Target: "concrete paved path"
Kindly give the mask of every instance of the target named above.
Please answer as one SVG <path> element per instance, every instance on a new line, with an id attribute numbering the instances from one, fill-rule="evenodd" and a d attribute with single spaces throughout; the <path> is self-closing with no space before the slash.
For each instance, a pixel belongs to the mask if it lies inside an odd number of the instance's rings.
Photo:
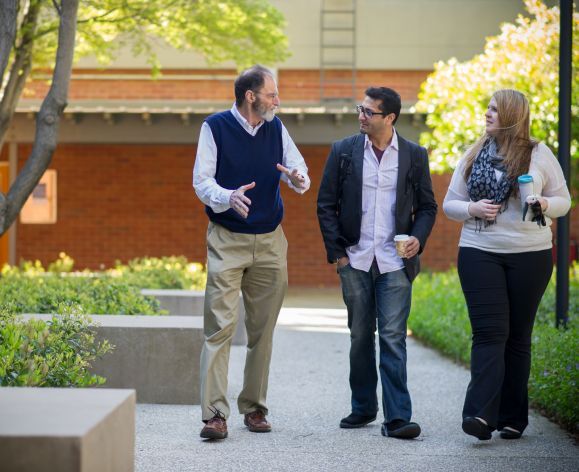
<path id="1" fill-rule="evenodd" d="M 469 377 L 468 371 L 409 338 L 408 345 L 409 387 L 413 398 L 414 420 L 421 424 L 424 433 L 416 440 L 405 441 L 382 437 L 380 432 L 381 412 L 376 422 L 357 430 L 343 430 L 338 427 L 339 419 L 349 413 L 348 362 L 349 337 L 347 333 L 345 309 L 318 307 L 335 303 L 335 298 L 309 303 L 319 308 L 304 308 L 299 299 L 288 298 L 293 308 L 284 308 L 276 331 L 268 397 L 273 432 L 268 434 L 249 433 L 243 425 L 243 417 L 237 413 L 236 398 L 241 388 L 245 347 L 234 346 L 231 353 L 229 394 L 233 413 L 228 423 L 230 437 L 223 441 L 205 441 L 198 437 L 201 426 L 199 406 L 137 405 L 136 471 L 140 472 L 185 471 L 404 471 L 579 471 L 579 449 L 572 438 L 554 424 L 534 412 L 522 440 L 505 442 L 496 434 L 491 441 L 479 441 L 462 433 L 460 415 L 464 393 Z"/>

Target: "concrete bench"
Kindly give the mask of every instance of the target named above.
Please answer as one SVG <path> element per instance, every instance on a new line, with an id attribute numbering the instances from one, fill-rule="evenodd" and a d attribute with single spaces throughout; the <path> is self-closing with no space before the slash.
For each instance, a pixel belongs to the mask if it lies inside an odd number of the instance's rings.
<path id="1" fill-rule="evenodd" d="M 131 390 L 48 388 L 0 387 L 0 470 L 24 472 L 110 472 L 134 470 L 135 425 L 135 392 Z"/>
<path id="2" fill-rule="evenodd" d="M 165 289 L 141 289 L 143 295 L 155 297 L 159 302 L 162 308 L 168 311 L 171 316 L 203 316 L 204 310 L 204 291 Z M 247 345 L 247 336 L 245 328 L 245 310 L 242 296 L 240 293 L 238 313 L 238 321 L 235 334 L 232 341 L 234 345 Z"/>
<path id="3" fill-rule="evenodd" d="M 104 386 L 110 388 L 132 388 L 136 390 L 138 403 L 183 404 L 199 404 L 199 373 L 200 355 L 204 340 L 201 317 L 109 315 L 92 315 L 91 317 L 97 328 L 96 340 L 106 339 L 116 347 L 112 352 L 94 362 L 90 372 L 106 377 L 107 381 Z M 53 316 L 42 313 L 42 315 L 22 315 L 48 320 Z"/>

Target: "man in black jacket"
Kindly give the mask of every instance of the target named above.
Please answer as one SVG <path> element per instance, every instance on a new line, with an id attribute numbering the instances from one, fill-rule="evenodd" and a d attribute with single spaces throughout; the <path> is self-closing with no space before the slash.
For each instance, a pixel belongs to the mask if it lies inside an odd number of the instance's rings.
<path id="1" fill-rule="evenodd" d="M 382 402 L 385 419 L 381 429 L 384 436 L 410 439 L 420 435 L 420 425 L 411 421 L 412 409 L 407 385 L 406 362 L 406 331 L 411 299 L 411 285 L 420 268 L 418 255 L 422 252 L 435 221 L 437 206 L 433 194 L 426 149 L 399 136 L 394 127 L 401 110 L 401 98 L 394 90 L 383 87 L 371 87 L 366 90 L 364 102 L 357 107 L 361 133 L 334 143 L 327 161 L 318 195 L 317 212 L 329 262 L 336 264 L 348 313 L 348 324 L 351 334 L 350 364 L 351 414 L 340 421 L 340 428 L 359 428 L 375 420 L 378 411 L 375 351 L 375 332 L 378 327 L 380 352 L 379 368 L 382 387 Z M 409 235 L 401 257 L 397 253 L 393 237 L 398 234 Z"/>

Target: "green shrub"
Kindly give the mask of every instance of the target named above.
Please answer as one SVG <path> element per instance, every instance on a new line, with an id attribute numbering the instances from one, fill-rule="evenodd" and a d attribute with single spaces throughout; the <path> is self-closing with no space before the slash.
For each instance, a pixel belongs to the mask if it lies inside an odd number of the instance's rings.
<path id="1" fill-rule="evenodd" d="M 125 265 L 117 262 L 114 268 L 106 272 L 107 273 L 137 287 L 151 289 L 175 289 L 204 290 L 206 283 L 206 272 L 202 264 L 198 263 L 190 263 L 185 257 L 170 256 L 172 257 L 153 258 L 155 257 L 133 259 Z"/>
<path id="2" fill-rule="evenodd" d="M 74 265 L 74 260 L 64 252 L 61 252 L 58 259 L 48 265 L 48 272 L 55 273 L 68 273 L 72 272 Z"/>
<path id="3" fill-rule="evenodd" d="M 529 395 L 533 405 L 571 430 L 577 430 L 579 423 L 578 389 L 579 373 L 579 331 L 575 323 L 570 325 L 568 329 L 557 329 L 552 325 L 544 324 L 536 326 L 533 335 L 531 376 L 529 382 Z"/>
<path id="4" fill-rule="evenodd" d="M 459 362 L 470 362 L 471 329 L 458 276 L 456 269 L 447 272 L 431 274 L 424 273 L 419 276 L 413 285 L 412 309 L 409 321 L 409 327 L 414 335 L 428 345 L 433 347 Z"/>
<path id="5" fill-rule="evenodd" d="M 556 271 L 554 270 L 548 287 L 542 299 L 538 309 L 535 325 L 542 324 L 553 326 L 555 322 L 556 304 Z M 569 287 L 569 308 L 568 312 L 571 318 L 579 313 L 579 264 L 575 264 L 570 268 Z"/>
<path id="6" fill-rule="evenodd" d="M 576 264 L 570 271 L 570 319 L 566 329 L 555 329 L 555 276 L 554 274 L 539 307 L 532 340 L 532 366 L 529 384 L 529 397 L 532 405 L 571 430 L 576 430 L 579 423 L 579 404 L 576 400 L 579 380 L 579 334 L 575 317 L 579 310 L 578 302 L 579 290 L 579 268 Z M 409 328 L 415 336 L 426 344 L 435 348 L 459 362 L 466 364 L 470 363 L 471 329 L 467 310 L 456 268 L 443 273 L 430 274 L 424 273 L 419 276 L 413 286 L 412 310 L 409 320 Z"/>
<path id="7" fill-rule="evenodd" d="M 64 253 L 60 253 L 58 259 L 49 264 L 47 271 L 39 261 L 22 261 L 18 267 L 6 265 L 2 268 L 2 282 L 0 286 L 0 305 L 8 308 L 16 313 L 55 313 L 56 307 L 63 303 L 78 307 L 83 313 L 98 314 L 142 314 L 146 315 L 167 314 L 160 307 L 158 300 L 153 297 L 143 296 L 140 292 L 143 288 L 162 289 L 182 289 L 203 290 L 206 283 L 206 272 L 202 263 L 189 263 L 185 257 L 142 258 L 131 260 L 126 266 L 117 262 L 115 268 L 106 271 L 92 272 L 73 272 L 74 260 Z"/>
<path id="8" fill-rule="evenodd" d="M 0 285 L 0 305 L 15 313 L 57 313 L 58 307 L 63 304 L 77 307 L 81 312 L 91 314 L 122 314 L 133 315 L 138 314 L 153 315 L 166 313 L 160 307 L 159 303 L 154 297 L 146 297 L 141 294 L 139 288 L 108 276 L 64 276 L 49 274 L 33 276 L 25 275 L 14 272 L 10 274 L 5 274 Z"/>
<path id="9" fill-rule="evenodd" d="M 47 322 L 37 319 L 25 320 L 11 313 L 4 311 L 0 313 L 0 386 L 73 387 L 82 387 L 101 384 L 106 380 L 102 377 L 90 374 L 88 370 L 92 361 L 101 357 L 112 350 L 112 346 L 106 341 L 96 343 L 89 317 L 73 312 L 63 313 Z"/>
<path id="10" fill-rule="evenodd" d="M 183 256 L 174 256 L 157 258 L 153 257 L 136 258 L 124 264 L 117 261 L 114 268 L 104 271 L 91 272 L 87 268 L 81 272 L 73 272 L 74 260 L 65 253 L 61 252 L 58 259 L 48 265 L 48 269 L 45 269 L 40 261 L 22 261 L 19 266 L 4 265 L 2 269 L 2 276 L 6 277 L 17 276 L 26 276 L 30 277 L 54 275 L 65 275 L 91 277 L 102 277 L 107 276 L 115 280 L 143 289 L 173 289 L 204 290 L 206 283 L 206 271 L 203 264 L 189 261 Z"/>

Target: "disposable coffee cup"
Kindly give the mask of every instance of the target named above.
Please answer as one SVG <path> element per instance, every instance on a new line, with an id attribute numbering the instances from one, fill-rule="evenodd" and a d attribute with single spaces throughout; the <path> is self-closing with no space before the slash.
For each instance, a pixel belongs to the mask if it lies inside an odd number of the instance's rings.
<path id="1" fill-rule="evenodd" d="M 409 239 L 409 235 L 403 234 L 398 234 L 400 235 L 395 235 L 394 240 L 396 246 L 396 250 L 399 257 L 404 258 L 405 256 L 405 248 L 406 244 Z"/>
<path id="2" fill-rule="evenodd" d="M 518 181 L 520 198 L 521 202 L 521 209 L 524 215 L 525 205 L 527 202 L 528 197 L 534 196 L 534 186 L 533 177 L 527 173 L 522 175 L 517 178 Z M 526 219 L 531 220 L 532 212 L 528 211 Z"/>

